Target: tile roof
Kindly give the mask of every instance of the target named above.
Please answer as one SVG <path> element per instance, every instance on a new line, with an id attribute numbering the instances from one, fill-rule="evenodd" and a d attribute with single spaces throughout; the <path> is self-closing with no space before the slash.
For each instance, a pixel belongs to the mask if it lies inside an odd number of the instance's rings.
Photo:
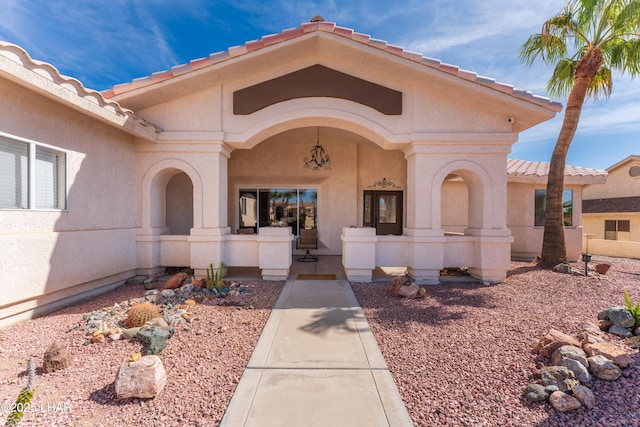
<path id="1" fill-rule="evenodd" d="M 52 65 L 48 63 L 32 59 L 28 53 L 20 47 L 14 44 L 0 40 L 0 60 L 5 58 L 21 67 L 20 69 L 16 69 L 9 66 L 10 62 L 5 62 L 6 66 L 1 68 L 6 72 L 12 74 L 12 69 L 17 70 L 24 69 L 29 70 L 50 82 L 54 83 L 57 87 L 65 89 L 83 100 L 88 101 L 85 105 L 85 111 L 91 111 L 90 105 L 96 105 L 108 112 L 112 113 L 121 118 L 126 118 L 145 128 L 154 132 L 158 132 L 155 126 L 147 122 L 143 119 L 137 116 L 130 110 L 122 107 L 116 102 L 105 98 L 102 93 L 85 87 L 81 82 L 73 78 L 61 75 L 57 69 Z M 64 101 L 76 104 L 71 97 L 62 96 Z"/>
<path id="2" fill-rule="evenodd" d="M 535 162 L 508 158 L 507 161 L 507 175 L 514 177 L 521 176 L 540 177 L 544 177 L 548 175 L 549 169 L 549 162 Z M 566 165 L 565 168 L 565 177 L 607 177 L 607 172 L 603 170 Z"/>
<path id="3" fill-rule="evenodd" d="M 603 199 L 583 200 L 582 209 L 582 213 L 621 213 L 640 212 L 640 196 L 636 196 L 634 197 L 610 198 Z"/>
<path id="4" fill-rule="evenodd" d="M 175 77 L 193 71 L 259 50 L 275 44 L 301 37 L 309 33 L 320 32 L 333 34 L 386 52 L 420 64 L 458 77 L 538 105 L 552 111 L 557 112 L 562 111 L 562 104 L 541 96 L 533 95 L 531 92 L 515 88 L 511 85 L 498 82 L 491 78 L 480 76 L 473 72 L 461 69 L 454 65 L 443 63 L 436 59 L 425 57 L 421 54 L 405 50 L 401 47 L 389 44 L 386 41 L 375 39 L 368 35 L 356 32 L 352 29 L 338 26 L 334 23 L 328 22 L 307 22 L 298 27 L 285 30 L 280 33 L 265 36 L 258 40 L 250 41 L 240 46 L 231 47 L 225 51 L 213 53 L 207 57 L 193 60 L 186 64 L 175 66 L 168 70 L 154 73 L 150 76 L 135 79 L 131 82 L 116 85 L 111 89 L 104 91 L 103 95 L 108 98 Z"/>

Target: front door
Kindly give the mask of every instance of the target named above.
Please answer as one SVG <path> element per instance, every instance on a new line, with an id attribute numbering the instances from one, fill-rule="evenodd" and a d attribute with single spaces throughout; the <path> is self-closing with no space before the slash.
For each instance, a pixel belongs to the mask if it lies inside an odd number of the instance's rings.
<path id="1" fill-rule="evenodd" d="M 375 227 L 377 235 L 401 235 L 403 226 L 402 224 L 403 212 L 403 195 L 402 191 L 370 191 L 368 190 L 364 192 L 364 212 L 363 225 L 366 227 Z"/>

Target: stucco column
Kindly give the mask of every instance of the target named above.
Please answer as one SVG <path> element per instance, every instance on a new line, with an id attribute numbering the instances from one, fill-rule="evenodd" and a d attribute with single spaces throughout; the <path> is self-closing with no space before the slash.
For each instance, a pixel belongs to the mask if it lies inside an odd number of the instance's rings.
<path id="1" fill-rule="evenodd" d="M 189 240 L 191 247 L 191 266 L 197 274 L 204 272 L 209 264 L 218 265 L 221 261 L 225 261 L 225 241 L 230 232 L 227 215 L 228 191 L 228 160 L 230 156 L 230 150 L 220 141 L 211 141 L 207 148 L 206 152 L 201 153 L 197 161 L 196 168 L 202 179 L 202 203 L 201 207 L 202 226 L 191 229 Z"/>
<path id="2" fill-rule="evenodd" d="M 262 272 L 262 276 L 264 280 L 286 280 L 288 277 L 292 260 L 292 243 L 293 237 L 290 227 L 260 227 L 257 239 L 259 247 L 259 267 Z"/>
<path id="3" fill-rule="evenodd" d="M 344 227 L 341 234 L 342 246 L 342 263 L 344 267 L 346 277 L 353 282 L 370 282 L 372 279 L 372 273 L 376 266 L 376 244 L 377 242 L 376 229 L 368 227 L 361 228 L 351 227 Z"/>
<path id="4" fill-rule="evenodd" d="M 439 206 L 433 206 L 435 194 L 434 189 L 433 178 L 438 169 L 434 161 L 433 154 L 426 145 L 414 143 L 405 150 L 405 157 L 407 161 L 407 192 L 406 196 L 407 220 L 404 234 L 408 236 L 408 252 L 407 273 L 419 284 L 439 284 L 439 271 L 443 268 L 444 256 L 444 233 L 440 227 Z"/>

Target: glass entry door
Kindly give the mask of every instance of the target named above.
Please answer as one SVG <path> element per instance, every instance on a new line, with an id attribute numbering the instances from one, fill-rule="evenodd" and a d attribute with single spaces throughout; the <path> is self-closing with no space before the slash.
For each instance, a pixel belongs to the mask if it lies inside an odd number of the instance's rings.
<path id="1" fill-rule="evenodd" d="M 366 227 L 375 227 L 377 235 L 401 235 L 403 226 L 402 224 L 403 212 L 403 195 L 402 191 L 364 191 L 364 212 L 363 225 Z"/>

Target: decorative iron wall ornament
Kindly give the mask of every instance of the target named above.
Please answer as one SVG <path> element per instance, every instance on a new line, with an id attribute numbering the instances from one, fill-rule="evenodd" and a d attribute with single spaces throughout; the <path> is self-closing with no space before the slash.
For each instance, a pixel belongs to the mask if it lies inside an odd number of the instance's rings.
<path id="1" fill-rule="evenodd" d="M 390 181 L 389 181 L 385 178 L 384 178 L 380 181 L 375 182 L 372 186 L 368 187 L 371 188 L 396 188 L 400 188 L 396 184 Z"/>
<path id="2" fill-rule="evenodd" d="M 331 160 L 329 155 L 325 152 L 324 148 L 320 145 L 319 138 L 319 127 L 317 127 L 317 138 L 316 145 L 310 150 L 311 158 L 307 157 L 304 158 L 304 167 L 310 169 L 314 170 L 323 169 L 331 169 Z"/>

